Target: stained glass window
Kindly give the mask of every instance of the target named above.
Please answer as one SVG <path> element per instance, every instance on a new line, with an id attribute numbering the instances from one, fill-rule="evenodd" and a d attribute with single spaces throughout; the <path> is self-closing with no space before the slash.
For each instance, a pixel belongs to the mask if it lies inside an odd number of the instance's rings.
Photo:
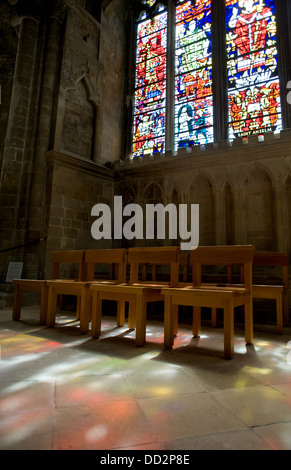
<path id="1" fill-rule="evenodd" d="M 165 149 L 165 122 L 166 88 L 167 48 L 167 12 L 164 7 L 159 7 L 156 16 L 149 18 L 145 14 L 137 28 L 136 80 L 135 85 L 134 131 L 133 150 L 133 156 L 141 156 L 158 152 L 163 152 Z"/>
<path id="2" fill-rule="evenodd" d="M 197 0 L 194 7 L 191 1 L 180 1 L 176 9 L 176 50 L 175 93 L 175 147 L 191 147 L 195 144 L 205 144 L 213 141 L 213 106 L 212 85 L 211 20 L 211 0 Z"/>
<path id="3" fill-rule="evenodd" d="M 277 40 L 276 36 L 277 32 L 275 9 L 275 0 L 246 0 L 242 1 L 226 0 L 227 57 L 229 116 L 230 139 L 271 131 L 279 132 L 282 128 L 280 97 L 280 89 L 278 73 Z"/>
<path id="4" fill-rule="evenodd" d="M 210 0 L 141 0 L 143 12 L 136 24 L 137 30 L 133 123 L 132 156 L 142 156 L 159 152 L 171 151 L 214 142 L 214 135 L 218 139 L 225 138 L 227 131 L 229 140 L 254 134 L 262 134 L 269 131 L 277 133 L 283 129 L 278 61 L 276 5 L 278 0 L 224 0 L 226 17 L 218 18 L 222 11 Z M 220 88 L 225 81 L 227 76 L 226 90 Z M 224 45 L 225 28 L 226 30 L 226 56 Z M 228 113 L 228 124 L 225 120 L 225 112 Z M 226 59 L 226 70 L 222 70 Z M 217 64 L 213 71 L 213 63 Z"/>

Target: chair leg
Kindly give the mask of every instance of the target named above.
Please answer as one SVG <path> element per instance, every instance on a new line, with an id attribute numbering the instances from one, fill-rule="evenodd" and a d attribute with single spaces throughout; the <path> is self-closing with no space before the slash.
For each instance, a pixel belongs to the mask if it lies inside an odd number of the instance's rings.
<path id="1" fill-rule="evenodd" d="M 136 305 L 136 345 L 137 347 L 141 347 L 145 345 L 146 339 L 146 312 L 147 304 L 142 294 L 138 295 L 137 294 Z"/>
<path id="2" fill-rule="evenodd" d="M 136 306 L 135 302 L 131 301 L 129 303 L 128 320 L 128 328 L 131 329 L 136 329 Z"/>
<path id="3" fill-rule="evenodd" d="M 102 305 L 102 300 L 100 300 L 99 295 L 97 291 L 94 291 L 92 295 L 91 312 L 91 322 L 92 320 L 91 329 L 91 334 L 94 339 L 98 339 L 100 337 L 101 333 L 101 327 Z"/>
<path id="4" fill-rule="evenodd" d="M 253 301 L 251 297 L 250 300 L 246 302 L 244 306 L 245 326 L 245 341 L 247 345 L 249 345 L 253 344 Z"/>
<path id="5" fill-rule="evenodd" d="M 41 294 L 40 313 L 40 324 L 42 325 L 46 325 L 47 323 L 47 319 L 48 299 L 48 289 L 46 285 L 44 285 L 41 289 Z"/>
<path id="6" fill-rule="evenodd" d="M 80 316 L 80 330 L 81 334 L 85 334 L 88 332 L 89 328 L 89 323 L 91 314 L 90 309 L 90 294 L 89 289 L 85 287 L 82 292 L 82 293 L 80 297 L 80 308 L 79 312 Z"/>
<path id="7" fill-rule="evenodd" d="M 173 311 L 173 315 L 174 329 L 174 336 L 177 336 L 178 332 L 179 316 L 179 306 L 177 305 L 173 305 L 172 307 Z"/>
<path id="8" fill-rule="evenodd" d="M 200 337 L 201 335 L 201 307 L 195 307 L 194 305 L 193 310 L 193 336 L 196 337 Z"/>
<path id="9" fill-rule="evenodd" d="M 225 359 L 232 359 L 234 354 L 234 305 L 232 300 L 228 300 L 225 304 L 224 311 L 224 355 Z"/>
<path id="10" fill-rule="evenodd" d="M 288 288 L 286 289 L 284 289 L 283 296 L 283 302 L 284 320 L 284 326 L 289 326 L 289 309 L 288 292 Z"/>
<path id="11" fill-rule="evenodd" d="M 81 304 L 82 300 L 80 296 L 78 294 L 77 298 L 76 311 L 76 319 L 79 320 L 80 320 L 81 316 Z"/>
<path id="12" fill-rule="evenodd" d="M 283 306 L 282 295 L 280 292 L 279 295 L 276 296 L 276 307 L 277 325 L 277 331 L 279 335 L 283 334 Z"/>
<path id="13" fill-rule="evenodd" d="M 15 288 L 13 304 L 13 317 L 12 317 L 14 321 L 19 321 L 20 319 L 21 313 L 22 297 L 22 293 L 21 289 L 19 285 L 15 284 Z"/>
<path id="14" fill-rule="evenodd" d="M 49 287 L 48 300 L 47 322 L 47 324 L 48 327 L 52 327 L 56 324 L 55 323 L 57 308 L 57 300 L 58 296 L 54 291 L 52 287 Z"/>
<path id="15" fill-rule="evenodd" d="M 172 305 L 172 300 L 171 295 L 165 295 L 164 302 L 164 345 L 165 349 L 171 349 L 173 348 L 174 340 L 174 307 L 176 307 Z"/>
<path id="16" fill-rule="evenodd" d="M 217 328 L 217 310 L 214 306 L 211 310 L 211 318 L 212 328 Z"/>
<path id="17" fill-rule="evenodd" d="M 117 326 L 119 327 L 123 327 L 125 322 L 125 302 L 123 301 L 118 301 L 117 304 Z"/>

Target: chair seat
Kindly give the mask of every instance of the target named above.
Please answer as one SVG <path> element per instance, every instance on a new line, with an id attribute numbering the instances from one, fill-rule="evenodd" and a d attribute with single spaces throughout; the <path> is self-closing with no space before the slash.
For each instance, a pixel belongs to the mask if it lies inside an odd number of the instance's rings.
<path id="1" fill-rule="evenodd" d="M 46 281 L 44 280 L 36 280 L 24 279 L 20 279 L 18 280 L 13 280 L 14 285 L 18 285 L 20 288 L 26 289 L 24 290 L 29 289 L 29 291 L 34 291 L 36 292 L 41 291 L 42 287 L 45 285 Z"/>

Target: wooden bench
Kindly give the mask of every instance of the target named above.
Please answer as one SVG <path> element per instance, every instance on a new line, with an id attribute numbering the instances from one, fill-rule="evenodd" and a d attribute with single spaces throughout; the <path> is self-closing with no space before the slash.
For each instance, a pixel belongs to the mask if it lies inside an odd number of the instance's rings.
<path id="1" fill-rule="evenodd" d="M 166 349 L 170 349 L 174 346 L 175 326 L 177 321 L 175 317 L 177 313 L 173 307 L 179 305 L 193 306 L 193 335 L 198 338 L 201 333 L 201 307 L 220 308 L 224 309 L 224 356 L 228 359 L 232 359 L 234 352 L 234 308 L 243 305 L 245 308 L 245 340 L 247 344 L 253 344 L 253 318 L 252 295 L 252 264 L 254 248 L 249 246 L 229 246 L 227 247 L 200 247 L 190 252 L 190 263 L 192 267 L 192 271 L 193 281 L 191 286 L 170 289 L 166 288 L 162 289 L 165 299 L 164 324 L 164 340 Z M 201 278 L 201 270 L 203 265 L 214 266 L 225 265 L 238 264 L 243 266 L 244 274 L 244 285 L 239 287 L 233 286 L 224 287 L 222 286 L 208 286 L 202 285 Z"/>
<path id="2" fill-rule="evenodd" d="M 106 249 L 102 250 L 86 250 L 84 256 L 84 264 L 85 280 L 80 280 L 74 283 L 66 281 L 47 281 L 48 295 L 48 303 L 47 326 L 52 328 L 55 324 L 57 309 L 57 300 L 59 295 L 69 295 L 78 297 L 80 303 L 79 308 L 80 330 L 83 334 L 88 333 L 91 309 L 90 307 L 91 297 L 90 287 L 91 283 L 97 281 L 103 284 L 112 286 L 120 283 L 124 283 L 126 279 L 127 250 L 123 249 Z M 95 272 L 96 265 L 109 266 L 108 279 L 96 279 Z M 120 302 L 120 307 L 118 313 L 118 321 L 122 323 L 122 317 L 124 317 L 124 308 Z"/>
<path id="3" fill-rule="evenodd" d="M 265 253 L 254 253 L 253 260 L 253 298 L 268 299 L 273 299 L 276 303 L 276 316 L 277 330 L 278 334 L 283 334 L 283 325 L 288 326 L 289 324 L 288 286 L 288 273 L 289 257 L 288 253 L 277 253 L 267 252 Z M 254 277 L 255 272 L 254 267 L 259 266 L 279 267 L 281 270 L 281 282 L 279 285 L 265 284 L 256 284 Z M 231 266 L 228 266 L 228 277 L 226 286 L 233 283 L 233 279 Z M 217 327 L 217 314 L 216 309 L 212 309 L 212 326 Z"/>
<path id="4" fill-rule="evenodd" d="M 179 253 L 179 279 L 181 278 L 181 281 L 179 280 L 179 285 L 185 284 L 186 285 L 188 281 L 189 256 L 187 253 Z M 152 283 L 153 282 L 157 282 L 158 278 L 158 269 L 162 266 L 156 263 L 151 264 L 151 274 L 150 274 Z M 147 266 L 147 264 L 143 264 L 142 269 L 142 279 L 143 281 L 147 281 L 149 276 Z M 153 314 L 153 309 L 154 303 L 152 303 L 152 312 Z"/>
<path id="5" fill-rule="evenodd" d="M 268 299 L 274 299 L 276 302 L 276 308 L 277 330 L 279 334 L 283 334 L 283 325 L 288 326 L 289 322 L 288 290 L 288 273 L 289 257 L 288 253 L 254 253 L 253 266 L 263 266 L 280 267 L 282 274 L 282 283 L 278 285 L 267 284 L 259 285 L 255 283 L 253 286 L 253 298 Z"/>
<path id="6" fill-rule="evenodd" d="M 115 286 L 107 286 L 94 283 L 91 285 L 91 289 L 93 297 L 92 302 L 92 337 L 97 339 L 101 336 L 102 300 L 115 300 L 129 303 L 129 322 L 128 327 L 131 329 L 136 329 L 136 346 L 144 346 L 146 339 L 146 317 L 147 303 L 159 301 L 163 301 L 162 288 L 166 286 L 178 286 L 179 278 L 179 247 L 162 247 L 160 248 L 130 248 L 128 252 L 128 262 L 130 265 L 130 278 L 127 284 Z M 148 265 L 170 265 L 170 277 L 169 282 L 165 281 L 151 280 L 149 281 L 145 280 L 145 266 Z M 141 280 L 139 274 L 141 266 L 142 277 Z"/>
<path id="7" fill-rule="evenodd" d="M 31 292 L 40 292 L 41 296 L 40 305 L 40 325 L 46 325 L 47 321 L 47 309 L 48 295 L 47 280 L 19 279 L 20 280 L 15 279 L 13 282 L 15 287 L 13 306 L 13 321 L 20 321 L 22 301 L 22 294 L 24 291 Z M 74 264 L 78 265 L 78 269 L 77 280 L 84 280 L 84 250 L 60 250 L 52 252 L 51 256 L 52 268 L 52 279 L 57 280 L 61 278 L 61 266 L 68 264 Z M 67 280 L 72 282 L 72 278 Z"/>

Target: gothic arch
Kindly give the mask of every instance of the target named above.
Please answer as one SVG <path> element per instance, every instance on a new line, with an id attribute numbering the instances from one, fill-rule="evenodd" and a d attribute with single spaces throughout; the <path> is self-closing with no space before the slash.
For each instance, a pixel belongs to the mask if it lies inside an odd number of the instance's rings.
<path id="1" fill-rule="evenodd" d="M 162 203 L 163 201 L 163 194 L 162 187 L 159 183 L 155 182 L 150 182 L 144 189 L 142 198 L 144 202 L 144 204 L 153 204 Z"/>
<path id="2" fill-rule="evenodd" d="M 275 187 L 275 181 L 274 176 L 268 167 L 267 167 L 261 163 L 256 162 L 252 165 L 242 174 L 241 179 L 241 188 L 243 189 L 245 184 L 248 179 L 249 175 L 256 171 L 261 171 L 266 174 L 269 179 L 271 183 L 273 188 Z"/>
<path id="3" fill-rule="evenodd" d="M 244 242 L 255 246 L 258 251 L 276 251 L 277 244 L 276 237 L 276 220 L 275 215 L 276 211 L 274 193 L 274 187 L 273 182 L 268 172 L 261 167 L 256 166 L 250 170 L 245 176 L 242 191 L 242 225 L 244 236 Z"/>
<path id="4" fill-rule="evenodd" d="M 136 203 L 136 189 L 130 186 L 127 186 L 121 190 L 123 199 L 123 206 L 128 205 L 126 204 Z"/>
<path id="5" fill-rule="evenodd" d="M 200 245 L 215 245 L 215 215 L 214 194 L 213 185 L 209 177 L 201 173 L 195 178 L 194 182 L 190 185 L 188 189 L 187 198 L 189 205 L 194 204 L 199 204 L 199 216 L 200 238 Z"/>

